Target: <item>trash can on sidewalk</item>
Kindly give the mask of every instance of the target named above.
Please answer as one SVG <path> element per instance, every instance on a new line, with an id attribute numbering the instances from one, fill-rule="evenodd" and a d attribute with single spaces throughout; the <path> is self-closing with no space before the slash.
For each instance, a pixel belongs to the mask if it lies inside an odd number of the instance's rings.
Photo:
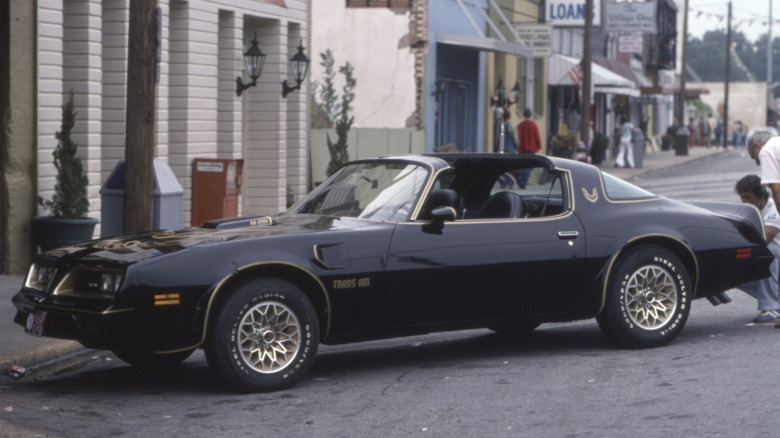
<path id="1" fill-rule="evenodd" d="M 153 230 L 181 228 L 183 224 L 182 213 L 182 201 L 183 189 L 173 172 L 165 161 L 158 159 L 154 159 L 154 179 Z M 125 174 L 125 161 L 120 159 L 100 189 L 101 199 L 101 237 L 106 237 L 121 234 L 123 230 L 124 192 L 125 186 L 124 178 Z"/>
<path id="2" fill-rule="evenodd" d="M 686 127 L 680 127 L 676 132 L 674 142 L 675 151 L 675 155 L 682 156 L 680 155 L 688 156 L 688 145 L 690 133 Z"/>
<path id="3" fill-rule="evenodd" d="M 640 129 L 636 129 L 632 137 L 633 156 L 634 168 L 642 168 L 644 152 L 645 150 L 645 139 L 643 134 Z"/>

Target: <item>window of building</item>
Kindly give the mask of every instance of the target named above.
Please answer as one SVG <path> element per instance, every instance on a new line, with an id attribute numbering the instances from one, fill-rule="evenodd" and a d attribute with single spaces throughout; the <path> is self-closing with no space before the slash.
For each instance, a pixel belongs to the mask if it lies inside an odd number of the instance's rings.
<path id="1" fill-rule="evenodd" d="M 346 7 L 349 8 L 374 7 L 381 7 L 397 9 L 400 8 L 410 8 L 412 5 L 412 0 L 346 0 Z"/>

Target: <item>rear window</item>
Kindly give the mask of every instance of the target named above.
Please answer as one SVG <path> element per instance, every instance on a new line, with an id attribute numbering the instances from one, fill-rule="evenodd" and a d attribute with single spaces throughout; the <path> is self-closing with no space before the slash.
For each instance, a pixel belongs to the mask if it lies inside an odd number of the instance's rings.
<path id="1" fill-rule="evenodd" d="M 630 200 L 654 198 L 659 196 L 652 193 L 623 180 L 612 175 L 602 172 L 606 196 L 612 200 Z"/>

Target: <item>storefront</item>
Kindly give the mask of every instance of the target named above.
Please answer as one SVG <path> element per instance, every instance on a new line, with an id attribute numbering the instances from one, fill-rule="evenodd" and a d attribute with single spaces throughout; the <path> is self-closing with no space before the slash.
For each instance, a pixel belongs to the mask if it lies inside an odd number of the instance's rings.
<path id="1" fill-rule="evenodd" d="M 578 137 L 580 132 L 580 103 L 581 75 L 579 71 L 580 59 L 562 55 L 556 54 L 549 58 L 548 73 L 549 97 L 548 117 L 549 123 L 548 128 L 551 136 L 557 134 L 574 134 Z M 612 105 L 614 96 L 639 96 L 639 91 L 634 81 L 596 63 L 591 63 L 591 71 L 593 96 L 591 100 L 593 107 L 590 113 L 594 131 L 608 133 L 612 127 L 607 115 L 613 112 Z"/>

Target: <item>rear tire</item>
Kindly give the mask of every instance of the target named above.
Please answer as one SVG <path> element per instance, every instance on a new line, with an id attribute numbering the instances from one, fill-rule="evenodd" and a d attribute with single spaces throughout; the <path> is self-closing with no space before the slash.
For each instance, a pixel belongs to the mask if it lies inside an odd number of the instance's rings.
<path id="1" fill-rule="evenodd" d="M 634 349 L 659 347 L 667 344 L 677 337 L 682 330 L 688 318 L 693 293 L 692 286 L 687 270 L 679 258 L 669 250 L 656 245 L 647 245 L 632 250 L 619 260 L 614 274 L 608 284 L 605 307 L 597 318 L 599 326 L 606 335 L 622 346 Z"/>
<path id="2" fill-rule="evenodd" d="M 299 288 L 284 280 L 272 278 L 261 278 L 241 285 L 215 310 L 205 347 L 207 359 L 211 367 L 226 379 L 228 384 L 240 392 L 264 392 L 285 389 L 300 381 L 312 365 L 318 348 L 319 329 L 317 316 L 309 300 Z"/>

